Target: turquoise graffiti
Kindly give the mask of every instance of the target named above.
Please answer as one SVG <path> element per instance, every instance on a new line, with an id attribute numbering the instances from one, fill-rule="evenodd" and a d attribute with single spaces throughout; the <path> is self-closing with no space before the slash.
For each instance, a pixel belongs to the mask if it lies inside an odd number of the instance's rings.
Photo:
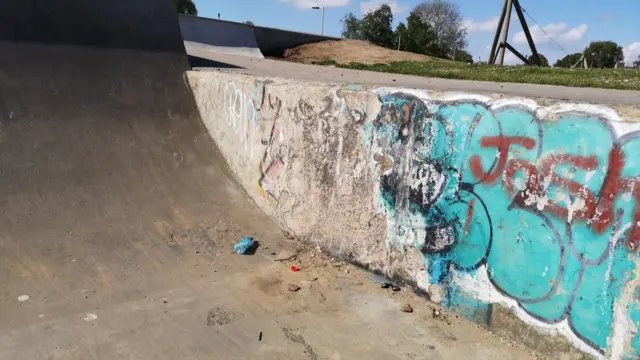
<path id="1" fill-rule="evenodd" d="M 549 118 L 542 119 L 528 107 L 520 105 L 490 106 L 482 102 L 470 100 L 446 102 L 425 101 L 405 93 L 393 93 L 379 96 L 383 105 L 377 118 L 372 124 L 367 141 L 381 170 L 380 191 L 389 221 L 389 237 L 397 239 L 412 239 L 422 253 L 432 283 L 442 284 L 452 281 L 452 270 L 473 273 L 484 271 L 497 291 L 514 300 L 531 316 L 551 325 L 566 320 L 576 336 L 593 349 L 604 354 L 614 327 L 614 307 L 623 305 L 622 313 L 633 323 L 640 321 L 640 312 L 636 309 L 638 296 L 633 294 L 631 301 L 616 303 L 636 277 L 637 250 L 640 240 L 640 131 L 618 135 L 610 121 L 596 114 L 578 111 L 554 111 Z M 636 335 L 632 342 L 633 352 L 640 353 L 640 340 Z"/>

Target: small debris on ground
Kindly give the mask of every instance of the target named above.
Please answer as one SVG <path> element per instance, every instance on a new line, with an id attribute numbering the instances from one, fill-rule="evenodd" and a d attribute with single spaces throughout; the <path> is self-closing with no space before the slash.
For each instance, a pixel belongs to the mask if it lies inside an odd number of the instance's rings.
<path id="1" fill-rule="evenodd" d="M 302 288 L 298 285 L 293 283 L 289 283 L 287 289 L 291 292 L 296 292 L 300 290 Z"/>
<path id="2" fill-rule="evenodd" d="M 85 321 L 90 322 L 97 319 L 99 317 L 96 314 L 92 313 L 89 312 L 84 315 L 83 318 Z"/>
<path id="3" fill-rule="evenodd" d="M 252 250 L 256 250 L 255 249 L 257 242 L 252 239 L 254 238 L 250 237 L 246 237 L 241 240 L 241 241 L 234 245 L 233 250 L 235 253 L 243 255 L 249 254 L 253 254 Z"/>
<path id="4" fill-rule="evenodd" d="M 283 250 L 278 254 L 274 260 L 275 261 L 284 261 L 289 260 L 297 256 L 296 255 L 296 254 L 286 250 Z"/>
<path id="5" fill-rule="evenodd" d="M 367 278 L 377 283 L 381 284 L 381 288 L 386 289 L 390 288 L 393 290 L 392 291 L 396 292 L 401 290 L 402 289 L 398 286 L 388 282 L 384 282 L 380 280 L 370 276 Z"/>
<path id="6" fill-rule="evenodd" d="M 413 311 L 413 309 L 411 305 L 410 304 L 406 304 L 402 306 L 401 311 L 407 313 L 412 313 Z"/>
<path id="7" fill-rule="evenodd" d="M 441 316 L 441 311 L 438 309 L 433 309 L 433 317 L 437 317 Z"/>
<path id="8" fill-rule="evenodd" d="M 262 339 L 262 335 L 263 335 L 262 331 L 260 331 L 258 337 L 258 341 L 261 341 Z"/>
<path id="9" fill-rule="evenodd" d="M 292 272 L 296 272 L 300 271 L 300 268 L 297 266 L 294 265 L 290 267 L 290 269 Z"/>
<path id="10" fill-rule="evenodd" d="M 28 300 L 31 298 L 27 295 L 22 295 L 17 298 L 18 301 L 23 302 Z"/>

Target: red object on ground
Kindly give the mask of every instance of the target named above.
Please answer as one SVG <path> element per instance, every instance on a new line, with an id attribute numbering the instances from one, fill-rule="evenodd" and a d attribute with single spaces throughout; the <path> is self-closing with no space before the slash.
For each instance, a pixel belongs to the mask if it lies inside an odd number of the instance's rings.
<path id="1" fill-rule="evenodd" d="M 295 266 L 291 266 L 290 269 L 293 272 L 297 272 L 301 269 L 300 268 L 294 265 Z"/>

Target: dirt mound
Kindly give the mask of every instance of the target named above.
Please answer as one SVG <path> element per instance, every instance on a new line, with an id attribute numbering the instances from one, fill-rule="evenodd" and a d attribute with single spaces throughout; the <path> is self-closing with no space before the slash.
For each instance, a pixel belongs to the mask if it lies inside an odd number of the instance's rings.
<path id="1" fill-rule="evenodd" d="M 285 51 L 284 58 L 289 61 L 309 64 L 329 60 L 335 61 L 336 63 L 343 64 L 354 62 L 366 64 L 387 63 L 403 61 L 431 61 L 436 59 L 432 57 L 424 55 L 406 52 L 387 49 L 364 41 L 354 40 L 332 40 L 309 44 L 302 45 Z"/>

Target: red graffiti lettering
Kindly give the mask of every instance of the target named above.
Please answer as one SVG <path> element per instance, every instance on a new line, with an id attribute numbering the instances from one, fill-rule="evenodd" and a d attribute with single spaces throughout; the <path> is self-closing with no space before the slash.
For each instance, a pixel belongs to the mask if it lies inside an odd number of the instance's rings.
<path id="1" fill-rule="evenodd" d="M 464 229 L 465 234 L 469 234 L 470 230 L 471 223 L 475 206 L 475 199 L 471 199 L 468 204 L 467 212 L 467 216 Z"/>
<path id="2" fill-rule="evenodd" d="M 559 187 L 567 189 L 570 194 L 580 196 L 584 201 L 583 207 L 571 215 L 572 220 L 586 220 L 592 217 L 595 212 L 596 204 L 596 200 L 594 194 L 584 185 L 570 179 L 562 177 L 553 171 L 554 166 L 564 164 L 568 164 L 587 171 L 595 170 L 597 164 L 597 160 L 594 156 L 586 157 L 563 154 L 557 155 L 549 155 L 541 161 L 541 177 L 544 179 L 550 179 L 550 183 Z M 548 206 L 549 212 L 559 218 L 564 219 L 569 218 L 569 213 L 568 209 L 551 200 Z"/>
<path id="3" fill-rule="evenodd" d="M 514 199 L 517 203 L 524 204 L 526 198 L 539 192 L 539 179 L 536 167 L 525 160 L 521 159 L 510 159 L 507 166 L 506 173 L 506 178 L 504 183 L 504 187 L 508 194 L 515 197 Z M 516 189 L 514 182 L 515 174 L 519 171 L 523 171 L 523 176 L 527 181 L 525 185 L 522 189 Z"/>
<path id="4" fill-rule="evenodd" d="M 625 158 L 624 154 L 619 147 L 614 147 L 609 154 L 609 164 L 606 176 L 599 195 L 599 201 L 597 205 L 596 212 L 591 220 L 591 226 L 597 233 L 602 233 L 614 222 L 614 202 L 618 192 L 621 179 L 621 175 L 625 164 Z"/>
<path id="5" fill-rule="evenodd" d="M 638 225 L 640 221 L 640 206 L 637 205 L 640 204 L 640 179 L 634 178 L 625 178 L 621 180 L 621 192 L 630 192 L 634 197 L 636 202 L 634 210 L 632 227 L 631 228 L 627 238 L 629 248 L 632 250 L 638 249 L 638 245 L 640 244 L 640 226 Z"/>
<path id="6" fill-rule="evenodd" d="M 503 187 L 506 193 L 513 198 L 514 202 L 523 206 L 534 206 L 547 194 L 549 185 L 566 190 L 568 194 L 582 199 L 584 204 L 578 209 L 574 209 L 570 215 L 568 207 L 550 199 L 541 210 L 561 220 L 580 221 L 587 222 L 594 232 L 602 233 L 609 229 L 615 220 L 615 200 L 624 193 L 630 193 L 635 201 L 633 216 L 633 224 L 627 237 L 629 249 L 634 250 L 640 248 L 640 196 L 640 178 L 621 178 L 626 161 L 625 156 L 620 147 L 614 147 L 609 153 L 607 173 L 597 196 L 585 185 L 561 175 L 554 171 L 557 166 L 566 165 L 586 171 L 595 171 L 598 166 L 598 159 L 594 156 L 585 156 L 565 154 L 552 154 L 541 159 L 538 167 L 523 159 L 507 159 L 510 145 L 518 145 L 530 150 L 535 147 L 535 140 L 524 137 L 495 136 L 482 138 L 481 146 L 485 148 L 494 147 L 498 149 L 498 163 L 486 173 L 479 155 L 472 156 L 469 163 L 473 176 L 485 184 L 495 183 L 505 171 L 505 177 Z M 470 203 L 465 226 L 465 231 L 469 230 L 471 216 L 474 204 Z M 515 177 L 520 172 L 525 182 L 518 188 L 515 183 Z"/>
<path id="7" fill-rule="evenodd" d="M 509 149 L 511 145 L 519 145 L 524 147 L 529 150 L 533 149 L 535 146 L 535 140 L 529 137 L 513 136 L 488 136 L 482 138 L 480 145 L 484 148 L 489 148 L 494 147 L 498 149 L 498 165 L 489 173 L 485 172 L 480 157 L 477 155 L 472 156 L 470 160 L 470 168 L 475 178 L 488 185 L 494 183 L 501 175 L 505 169 L 507 162 Z"/>

